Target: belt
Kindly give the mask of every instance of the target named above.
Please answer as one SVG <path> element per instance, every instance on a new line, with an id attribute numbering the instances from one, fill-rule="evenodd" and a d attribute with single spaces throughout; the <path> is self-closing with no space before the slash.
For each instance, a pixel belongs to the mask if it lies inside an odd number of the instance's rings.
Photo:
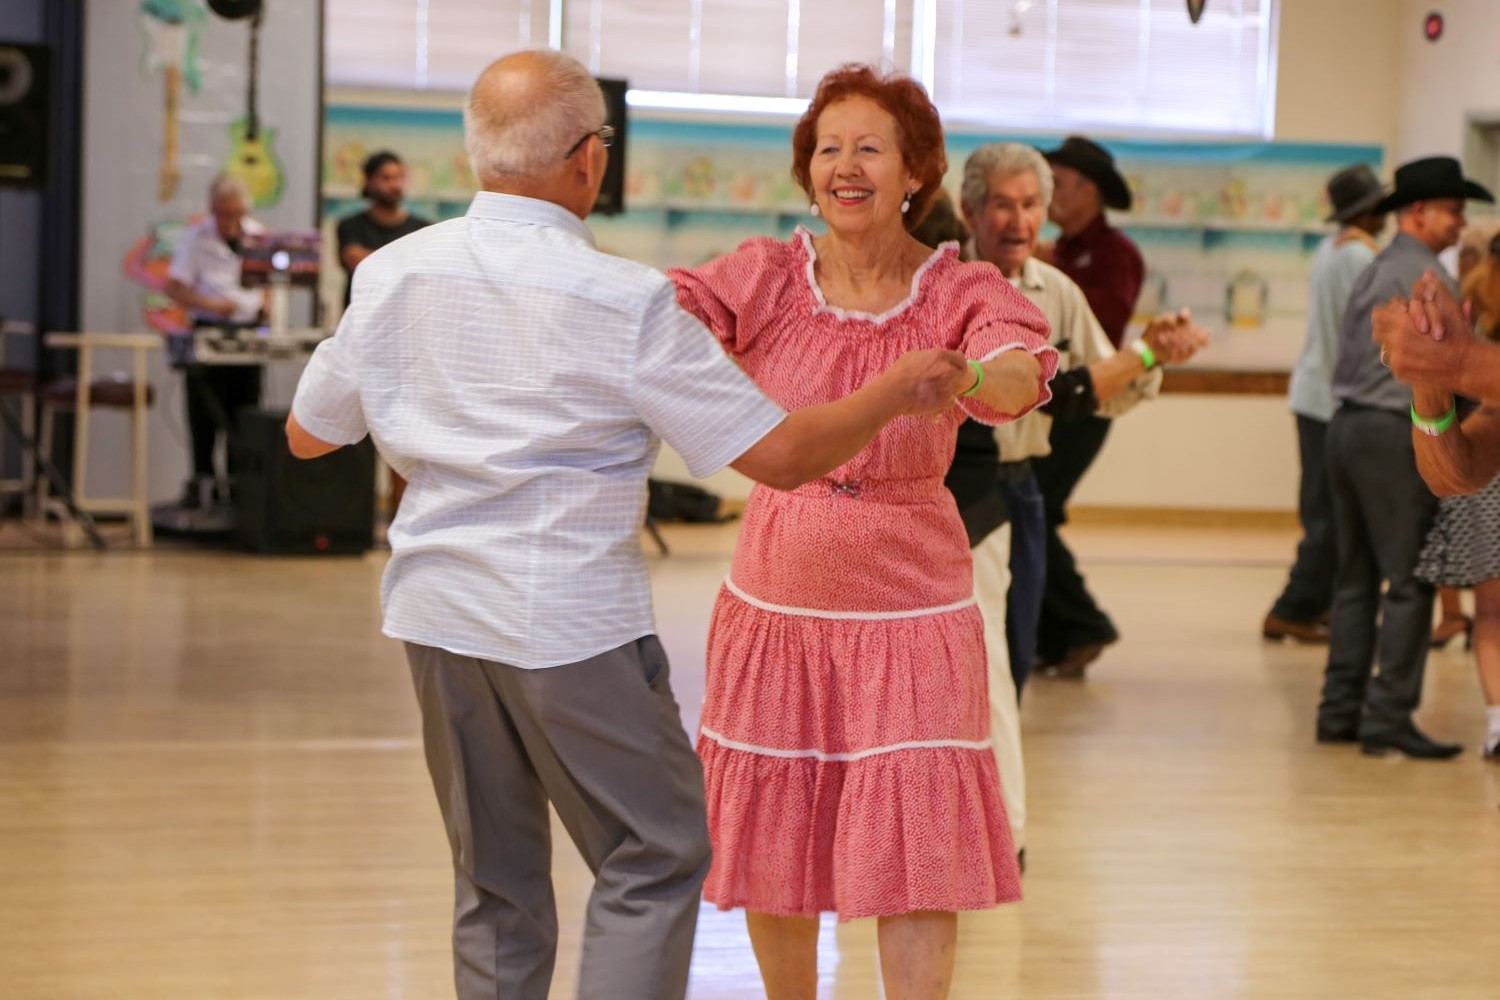
<path id="1" fill-rule="evenodd" d="M 842 480 L 824 477 L 782 494 L 807 499 L 843 499 L 895 503 L 926 503 L 945 498 L 947 494 L 942 478 L 897 479 L 884 479 L 866 480 L 857 478 Z"/>
<path id="2" fill-rule="evenodd" d="M 1351 412 L 1367 412 L 1391 415 L 1404 419 L 1407 415 L 1405 410 L 1373 405 L 1347 399 L 1340 402 L 1339 409 Z"/>
<path id="3" fill-rule="evenodd" d="M 1008 484 L 1013 484 L 1021 482 L 1032 477 L 1033 473 L 1030 458 L 999 463 L 998 470 L 998 477 L 1001 482 Z"/>

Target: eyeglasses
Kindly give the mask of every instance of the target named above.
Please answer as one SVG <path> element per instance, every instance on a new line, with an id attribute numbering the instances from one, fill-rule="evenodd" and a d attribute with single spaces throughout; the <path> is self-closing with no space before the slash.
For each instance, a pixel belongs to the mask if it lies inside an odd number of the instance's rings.
<path id="1" fill-rule="evenodd" d="M 613 126 L 606 124 L 598 129 L 587 133 L 571 146 L 562 159 L 567 161 L 583 146 L 590 137 L 597 136 L 605 148 L 612 146 L 615 130 Z"/>

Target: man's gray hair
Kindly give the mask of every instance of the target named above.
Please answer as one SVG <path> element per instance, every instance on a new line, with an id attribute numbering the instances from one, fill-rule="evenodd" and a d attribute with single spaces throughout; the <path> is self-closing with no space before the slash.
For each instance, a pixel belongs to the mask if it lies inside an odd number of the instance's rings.
<path id="1" fill-rule="evenodd" d="M 253 201 L 248 185 L 242 178 L 228 173 L 220 173 L 212 179 L 209 189 L 210 203 L 219 201 L 232 197 L 237 197 L 248 207 Z"/>
<path id="2" fill-rule="evenodd" d="M 572 57 L 552 50 L 536 50 L 526 54 L 535 58 L 536 74 L 523 85 L 513 87 L 485 85 L 486 70 L 467 97 L 464 114 L 466 148 L 473 172 L 480 182 L 542 179 L 559 165 L 568 149 L 581 138 L 604 124 L 606 113 L 602 91 L 584 66 Z"/>
<path id="3" fill-rule="evenodd" d="M 1018 143 L 993 143 L 978 147 L 965 162 L 961 196 L 964 206 L 976 214 L 989 196 L 989 182 L 991 177 L 998 174 L 1002 176 L 1030 171 L 1037 177 L 1044 207 L 1050 205 L 1054 187 L 1053 173 L 1047 160 L 1033 147 Z"/>

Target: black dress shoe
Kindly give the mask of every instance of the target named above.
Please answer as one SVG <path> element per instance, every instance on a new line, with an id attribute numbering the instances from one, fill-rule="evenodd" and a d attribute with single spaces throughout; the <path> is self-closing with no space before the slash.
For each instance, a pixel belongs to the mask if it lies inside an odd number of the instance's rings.
<path id="1" fill-rule="evenodd" d="M 1359 736 L 1363 754 L 1374 756 L 1383 756 L 1393 751 L 1414 759 L 1446 760 L 1458 756 L 1464 748 L 1459 744 L 1436 741 L 1422 733 L 1414 725 L 1389 733 Z"/>
<path id="2" fill-rule="evenodd" d="M 1351 744 L 1360 742 L 1357 724 L 1344 726 L 1330 725 L 1319 723 L 1316 730 L 1316 741 L 1321 744 Z"/>

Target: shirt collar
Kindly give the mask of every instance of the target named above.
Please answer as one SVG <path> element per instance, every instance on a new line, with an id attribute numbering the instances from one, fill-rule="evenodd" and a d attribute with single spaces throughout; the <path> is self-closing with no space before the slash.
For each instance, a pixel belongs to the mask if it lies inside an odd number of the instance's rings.
<path id="1" fill-rule="evenodd" d="M 1071 242 L 1075 241 L 1079 243 L 1094 243 L 1111 230 L 1105 215 L 1102 210 L 1094 219 L 1073 237 L 1063 237 Z"/>
<path id="2" fill-rule="evenodd" d="M 1097 244 L 1110 230 L 1105 214 L 1101 211 L 1095 218 L 1073 236 L 1060 235 L 1056 242 L 1058 246 L 1081 247 Z"/>
<path id="3" fill-rule="evenodd" d="M 1013 279 L 1007 278 L 1013 285 L 1030 290 L 1041 290 L 1045 288 L 1045 280 L 1039 260 L 1033 255 L 1028 256 L 1022 267 L 1021 272 Z M 983 259 L 978 257 L 975 242 L 972 238 L 964 246 L 961 256 L 965 259 L 978 261 Z"/>
<path id="4" fill-rule="evenodd" d="M 529 197 L 481 191 L 475 195 L 467 213 L 470 217 L 550 227 L 560 229 L 586 241 L 590 247 L 596 246 L 594 235 L 585 223 L 570 211 L 554 203 Z"/>
<path id="5" fill-rule="evenodd" d="M 1046 286 L 1043 270 L 1035 256 L 1028 256 L 1023 265 L 1019 275 L 1020 283 L 1019 287 L 1027 290 L 1038 291 L 1044 290 Z"/>
<path id="6" fill-rule="evenodd" d="M 1398 230 L 1390 245 L 1391 250 L 1399 248 L 1399 252 L 1410 253 L 1416 253 L 1436 260 L 1436 256 L 1427 245 L 1409 234 Z"/>

